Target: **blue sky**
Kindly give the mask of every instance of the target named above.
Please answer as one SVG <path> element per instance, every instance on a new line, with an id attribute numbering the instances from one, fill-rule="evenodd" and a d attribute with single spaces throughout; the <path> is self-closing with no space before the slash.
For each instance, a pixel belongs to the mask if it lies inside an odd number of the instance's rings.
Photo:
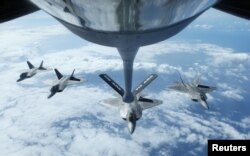
<path id="1" fill-rule="evenodd" d="M 0 145 L 0 155 L 81 155 L 141 155 L 179 155 L 186 150 L 188 155 L 206 155 L 207 138 L 240 139 L 250 138 L 249 86 L 250 72 L 250 47 L 247 43 L 250 39 L 250 22 L 215 10 L 211 8 L 180 33 L 166 41 L 141 48 L 136 58 L 134 66 L 134 86 L 151 73 L 156 73 L 160 76 L 145 91 L 149 97 L 159 98 L 165 101 L 162 105 L 144 112 L 142 119 L 138 122 L 136 132 L 131 136 L 127 131 L 126 124 L 120 117 L 118 112 L 100 104 L 100 101 L 106 98 L 113 97 L 114 94 L 109 87 L 100 80 L 97 75 L 104 72 L 109 74 L 123 86 L 122 71 L 122 62 L 115 48 L 101 46 L 85 41 L 74 35 L 53 19 L 41 11 L 0 25 L 0 70 L 1 80 L 0 97 L 0 141 L 5 143 Z M 76 68 L 76 76 L 88 78 L 88 83 L 78 86 L 73 86 L 49 100 L 47 98 L 50 87 L 46 82 L 56 79 L 54 72 L 43 73 L 21 83 L 16 83 L 20 71 L 27 68 L 25 60 L 30 60 L 36 67 L 43 59 L 45 66 L 56 67 L 64 74 L 70 74 L 73 68 Z M 168 91 L 167 86 L 178 80 L 177 69 L 181 72 L 185 81 L 192 81 L 197 74 L 202 74 L 202 83 L 216 86 L 218 90 L 208 95 L 209 111 L 204 110 L 199 104 L 192 102 L 187 95 Z"/>

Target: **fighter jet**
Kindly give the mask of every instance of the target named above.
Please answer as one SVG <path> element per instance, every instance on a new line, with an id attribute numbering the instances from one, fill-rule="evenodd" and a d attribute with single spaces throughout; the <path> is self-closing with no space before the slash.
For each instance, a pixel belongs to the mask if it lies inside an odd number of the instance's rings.
<path id="1" fill-rule="evenodd" d="M 180 74 L 181 83 L 178 83 L 174 85 L 168 87 L 169 89 L 178 91 L 180 92 L 189 94 L 191 98 L 194 102 L 199 102 L 205 109 L 209 109 L 208 103 L 207 102 L 207 98 L 206 94 L 211 92 L 215 90 L 217 88 L 215 87 L 209 86 L 200 84 L 200 76 L 197 78 L 192 82 L 188 83 L 184 83 L 183 79 L 182 78 Z"/>
<path id="2" fill-rule="evenodd" d="M 248 19 L 250 19 L 250 1 L 220 0 L 159 0 L 161 1 L 149 0 L 145 1 L 141 0 L 114 0 L 96 1 L 93 3 L 88 0 L 18 0 L 3 0 L 3 5 L 0 6 L 0 23 L 22 16 L 41 9 L 48 13 L 76 35 L 88 41 L 98 44 L 117 48 L 123 62 L 125 92 L 123 96 L 123 101 L 129 102 L 133 101 L 132 90 L 133 68 L 134 60 L 140 47 L 156 43 L 167 39 L 175 35 L 188 26 L 194 20 L 211 7 Z"/>
<path id="3" fill-rule="evenodd" d="M 175 35 L 185 28 L 205 11 L 212 7 L 249 19 L 250 15 L 250 4 L 248 1 L 222 0 L 162 0 L 158 1 L 152 0 L 107 0 L 91 2 L 88 0 L 18 0 L 3 0 L 3 6 L 0 6 L 0 23 L 29 13 L 41 9 L 48 13 L 76 35 L 88 41 L 98 44 L 117 48 L 123 62 L 124 82 L 124 90 L 123 101 L 128 103 L 134 100 L 132 93 L 133 67 L 135 58 L 140 47 L 156 43 L 167 39 Z"/>
<path id="4" fill-rule="evenodd" d="M 38 68 L 33 66 L 28 60 L 27 63 L 29 68 L 30 69 L 20 74 L 20 78 L 16 81 L 19 82 L 25 79 L 30 78 L 37 74 L 37 73 L 47 71 L 51 69 L 44 68 L 43 65 L 43 60 L 41 63 L 39 67 Z"/>
<path id="5" fill-rule="evenodd" d="M 133 92 L 134 100 L 130 102 L 127 102 L 123 101 L 123 96 L 125 92 L 123 88 L 122 88 L 113 80 L 106 74 L 100 74 L 99 76 L 119 94 L 119 97 L 104 100 L 103 103 L 110 105 L 110 106 L 118 108 L 120 113 L 121 118 L 125 120 L 126 121 L 128 125 L 128 129 L 131 135 L 134 131 L 136 126 L 136 121 L 140 119 L 142 115 L 143 110 L 162 104 L 161 100 L 145 98 L 140 95 L 143 89 L 147 87 L 157 76 L 156 74 L 152 74 L 136 87 Z"/>
<path id="6" fill-rule="evenodd" d="M 64 76 L 56 69 L 54 69 L 55 72 L 58 79 L 55 84 L 54 84 L 50 90 L 51 94 L 47 97 L 50 98 L 56 94 L 58 92 L 62 92 L 66 87 L 68 85 L 83 83 L 83 80 L 76 78 L 72 75 L 74 75 L 75 68 L 73 71 L 71 75 L 69 76 Z"/>

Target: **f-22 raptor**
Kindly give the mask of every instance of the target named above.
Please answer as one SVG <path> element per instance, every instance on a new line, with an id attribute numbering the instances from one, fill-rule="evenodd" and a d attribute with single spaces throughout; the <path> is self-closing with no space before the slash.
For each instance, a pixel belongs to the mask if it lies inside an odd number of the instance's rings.
<path id="1" fill-rule="evenodd" d="M 128 103 L 128 102 L 123 101 L 123 96 L 125 92 L 123 88 L 122 88 L 113 80 L 106 74 L 100 74 L 99 76 L 109 85 L 119 94 L 119 97 L 104 100 L 103 103 L 107 104 L 114 107 L 118 108 L 120 112 L 120 116 L 126 121 L 128 125 L 128 129 L 131 135 L 134 131 L 136 126 L 136 121 L 140 119 L 142 116 L 142 111 L 149 108 L 159 105 L 163 103 L 161 100 L 151 99 L 145 98 L 140 95 L 141 91 L 149 85 L 157 76 L 156 74 L 152 74 L 136 87 L 133 92 L 134 100 Z"/>
<path id="2" fill-rule="evenodd" d="M 65 89 L 67 85 L 78 84 L 84 82 L 82 79 L 76 78 L 72 75 L 74 75 L 75 68 L 73 71 L 71 75 L 72 76 L 64 76 L 56 69 L 54 69 L 55 72 L 58 79 L 55 84 L 54 84 L 50 90 L 51 94 L 47 97 L 50 98 L 56 94 L 57 92 L 61 92 Z"/>
<path id="3" fill-rule="evenodd" d="M 37 73 L 50 70 L 51 69 L 44 68 L 43 65 L 43 60 L 41 63 L 39 67 L 38 68 L 33 65 L 28 61 L 27 62 L 29 69 L 26 71 L 20 74 L 20 78 L 16 81 L 19 82 L 25 79 L 30 78 L 37 74 Z"/>
<path id="4" fill-rule="evenodd" d="M 206 94 L 211 92 L 215 90 L 217 88 L 215 87 L 205 85 L 201 85 L 200 82 L 200 76 L 193 81 L 194 82 L 188 83 L 184 83 L 183 79 L 182 78 L 180 74 L 181 83 L 179 83 L 172 85 L 168 87 L 169 89 L 178 91 L 184 93 L 188 93 L 193 101 L 198 102 L 206 109 L 210 109 L 209 108 L 207 101 L 207 97 Z"/>

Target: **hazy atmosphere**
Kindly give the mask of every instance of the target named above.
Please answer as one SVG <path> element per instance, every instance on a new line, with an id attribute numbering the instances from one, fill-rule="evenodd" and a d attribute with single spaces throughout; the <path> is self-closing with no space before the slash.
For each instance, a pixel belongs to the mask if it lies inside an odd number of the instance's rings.
<path id="1" fill-rule="evenodd" d="M 134 69 L 133 88 L 150 74 L 155 73 L 160 76 L 143 92 L 149 97 L 156 98 L 163 100 L 163 104 L 143 112 L 143 116 L 137 123 L 137 129 L 131 136 L 127 129 L 127 124 L 121 118 L 118 111 L 101 104 L 101 100 L 115 96 L 113 90 L 97 76 L 101 73 L 107 73 L 122 86 L 124 86 L 122 61 L 116 49 L 91 43 L 76 36 L 47 14 L 41 11 L 4 23 L 0 25 L 0 120 L 0 156 L 7 156 L 41 156 L 112 155 L 171 155 L 175 156 L 182 155 L 207 155 L 207 139 L 250 139 L 249 85 L 250 81 L 250 22 L 245 20 L 210 8 L 179 34 L 165 41 L 152 45 L 140 48 L 135 60 Z M 22 70 L 28 69 L 27 59 L 37 67 L 43 59 L 45 67 L 58 68 L 63 75 L 70 75 L 73 69 L 77 69 L 74 76 L 87 79 L 87 82 L 80 85 L 70 86 L 50 99 L 46 99 L 50 92 L 48 82 L 56 79 L 55 71 L 40 73 L 31 78 L 18 83 L 16 82 Z M 188 95 L 168 90 L 167 87 L 175 82 L 180 80 L 177 71 L 181 73 L 185 82 L 192 82 L 198 75 L 202 75 L 202 84 L 216 86 L 217 90 L 208 95 L 208 102 L 210 109 L 206 110 L 198 103 L 193 102 Z"/>

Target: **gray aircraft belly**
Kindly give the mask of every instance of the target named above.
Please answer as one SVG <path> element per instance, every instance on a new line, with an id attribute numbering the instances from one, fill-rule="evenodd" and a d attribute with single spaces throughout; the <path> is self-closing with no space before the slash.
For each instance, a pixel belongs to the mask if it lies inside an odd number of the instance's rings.
<path id="1" fill-rule="evenodd" d="M 27 76 L 32 76 L 36 74 L 37 69 L 32 69 L 28 72 Z"/>
<path id="2" fill-rule="evenodd" d="M 121 117 L 126 119 L 128 112 L 134 112 L 136 116 L 137 119 L 141 118 L 142 114 L 142 110 L 140 106 L 137 104 L 136 105 L 134 101 L 133 103 L 123 103 L 120 107 L 120 115 Z"/>
<path id="3" fill-rule="evenodd" d="M 67 0 L 63 1 L 53 0 L 29 0 L 45 11 L 57 19 L 74 33 L 87 40 L 103 45 L 117 47 L 123 47 L 127 44 L 131 47 L 136 47 L 155 43 L 166 39 L 176 34 L 184 28 L 193 20 L 204 11 L 218 2 L 218 0 L 162 0 L 158 1 L 150 0 L 104 0 L 100 1 L 82 0 Z"/>
<path id="4" fill-rule="evenodd" d="M 200 94 L 197 92 L 189 92 L 190 97 L 193 99 L 200 100 Z"/>
<path id="5" fill-rule="evenodd" d="M 64 77 L 60 79 L 59 82 L 59 90 L 64 90 L 67 85 L 68 78 Z"/>
<path id="6" fill-rule="evenodd" d="M 83 28 L 91 29 L 101 31 L 117 32 L 124 31 L 141 31 L 165 27 L 183 20 L 191 17 L 203 11 L 216 3 L 219 0 L 159 0 L 157 1 L 151 0 L 101 0 L 97 1 L 85 0 L 40 0 L 29 0 L 50 14 L 67 22 Z"/>

